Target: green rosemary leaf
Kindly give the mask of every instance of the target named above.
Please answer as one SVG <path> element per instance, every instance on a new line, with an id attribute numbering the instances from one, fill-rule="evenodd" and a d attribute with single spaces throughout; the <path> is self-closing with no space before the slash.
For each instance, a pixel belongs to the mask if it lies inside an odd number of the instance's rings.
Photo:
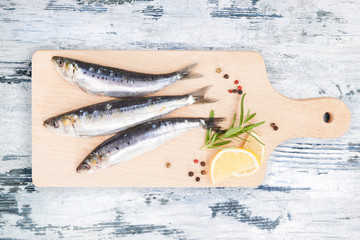
<path id="1" fill-rule="evenodd" d="M 230 138 L 230 139 L 242 134 L 246 132 L 242 130 L 240 131 L 235 133 L 229 136 L 228 138 Z"/>
<path id="2" fill-rule="evenodd" d="M 233 134 L 238 132 L 242 130 L 242 128 L 240 127 L 233 127 L 235 128 L 231 128 L 226 131 L 223 136 L 224 138 L 228 138 L 233 135 Z"/>
<path id="3" fill-rule="evenodd" d="M 207 147 L 210 149 L 223 149 L 223 150 L 227 149 L 231 149 L 237 147 L 235 146 L 231 146 L 229 147 Z"/>
<path id="4" fill-rule="evenodd" d="M 218 134 L 219 133 L 215 132 L 214 133 L 210 140 L 210 144 L 208 145 L 213 145 L 215 143 L 216 139 L 216 138 Z"/>
<path id="5" fill-rule="evenodd" d="M 228 141 L 230 141 L 234 140 L 238 142 L 246 141 L 246 140 L 237 136 L 236 136 L 232 138 L 233 139 Z M 227 138 L 219 137 L 219 140 L 226 140 L 227 142 Z M 243 141 L 240 141 L 241 139 Z M 238 140 L 239 138 L 240 140 Z"/>
<path id="6" fill-rule="evenodd" d="M 234 140 L 237 138 L 243 141 L 247 141 L 247 140 L 238 136 L 236 136 L 235 135 Z"/>
<path id="7" fill-rule="evenodd" d="M 257 132 L 251 129 L 252 130 L 248 130 L 249 132 L 257 134 Z"/>
<path id="8" fill-rule="evenodd" d="M 213 144 L 213 146 L 222 146 L 227 144 L 231 142 L 231 140 L 226 141 L 220 142 Z"/>
<path id="9" fill-rule="evenodd" d="M 214 110 L 211 110 L 209 118 L 211 119 L 214 118 Z"/>
<path id="10" fill-rule="evenodd" d="M 262 122 L 261 122 L 254 124 L 250 124 L 243 127 L 244 132 L 245 131 L 248 131 L 252 129 L 265 123 L 263 120 Z"/>
<path id="11" fill-rule="evenodd" d="M 250 114 L 250 109 L 249 109 L 244 119 L 244 123 L 248 122 L 246 121 Z"/>
<path id="12" fill-rule="evenodd" d="M 206 135 L 206 142 L 207 144 L 210 139 L 210 137 L 212 132 L 212 128 L 211 128 L 207 130 Z M 213 119 L 214 117 L 214 112 L 212 109 L 209 116 L 209 119 Z"/>
<path id="13" fill-rule="evenodd" d="M 246 123 L 250 121 L 251 119 L 255 117 L 256 113 L 254 113 L 248 116 L 247 115 L 247 119 L 246 117 L 244 121 Z"/>
<path id="14" fill-rule="evenodd" d="M 205 142 L 207 143 L 209 141 L 212 130 L 212 128 L 211 128 L 207 130 L 206 133 L 206 141 Z"/>
<path id="15" fill-rule="evenodd" d="M 260 143 L 260 144 L 264 145 L 266 145 L 259 140 L 259 139 L 249 132 L 245 132 L 248 134 L 254 138 L 254 139 Z"/>
<path id="16" fill-rule="evenodd" d="M 239 127 L 243 124 L 244 114 L 244 98 L 246 94 L 247 93 L 244 93 L 241 99 L 241 102 L 240 115 Z"/>
<path id="17" fill-rule="evenodd" d="M 231 139 L 240 143 L 243 142 L 239 140 L 234 137 Z"/>
<path id="18" fill-rule="evenodd" d="M 208 131 L 207 142 L 210 140 L 211 132 L 212 132 L 212 128 L 211 127 Z"/>
<path id="19" fill-rule="evenodd" d="M 235 112 L 232 123 L 230 127 L 230 129 L 234 127 L 236 117 L 236 113 Z"/>
<path id="20" fill-rule="evenodd" d="M 256 113 L 251 114 L 250 110 L 248 110 L 246 116 L 244 116 L 244 98 L 246 94 L 243 94 L 241 101 L 239 126 L 234 128 L 236 120 L 236 115 L 235 113 L 231 125 L 229 129 L 224 129 L 220 131 L 215 130 L 211 128 L 207 130 L 205 144 L 201 149 L 209 148 L 210 149 L 226 149 L 233 148 L 236 146 L 224 147 L 220 147 L 229 144 L 233 141 L 232 140 L 239 142 L 244 141 L 248 141 L 245 139 L 240 137 L 240 135 L 246 133 L 253 137 L 262 144 L 264 144 L 261 141 L 252 135 L 252 133 L 257 133 L 253 129 L 256 127 L 261 125 L 265 123 L 264 121 L 252 124 L 248 122 L 255 117 Z M 215 111 L 211 110 L 209 119 L 214 118 L 214 112 Z M 246 123 L 249 123 L 245 126 L 242 126 Z"/>

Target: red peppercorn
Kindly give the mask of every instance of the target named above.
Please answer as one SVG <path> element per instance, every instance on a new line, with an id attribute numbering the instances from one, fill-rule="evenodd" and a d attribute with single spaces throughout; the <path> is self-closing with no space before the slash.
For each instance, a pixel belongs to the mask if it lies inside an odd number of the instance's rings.
<path id="1" fill-rule="evenodd" d="M 239 81 L 237 80 L 234 81 L 235 84 L 239 84 Z"/>
<path id="2" fill-rule="evenodd" d="M 200 161 L 197 159 L 195 159 L 194 162 L 196 164 Z"/>
<path id="3" fill-rule="evenodd" d="M 232 90 L 230 89 L 227 91 L 230 93 L 232 93 Z"/>
<path id="4" fill-rule="evenodd" d="M 242 90 L 242 86 L 238 86 L 237 88 L 238 90 Z"/>

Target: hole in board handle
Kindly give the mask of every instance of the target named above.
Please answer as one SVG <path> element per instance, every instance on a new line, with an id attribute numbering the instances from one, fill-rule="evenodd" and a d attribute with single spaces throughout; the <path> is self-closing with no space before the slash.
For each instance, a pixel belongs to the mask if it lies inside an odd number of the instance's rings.
<path id="1" fill-rule="evenodd" d="M 333 115 L 331 113 L 327 112 L 325 112 L 323 116 L 323 121 L 326 123 L 331 123 L 333 120 Z"/>

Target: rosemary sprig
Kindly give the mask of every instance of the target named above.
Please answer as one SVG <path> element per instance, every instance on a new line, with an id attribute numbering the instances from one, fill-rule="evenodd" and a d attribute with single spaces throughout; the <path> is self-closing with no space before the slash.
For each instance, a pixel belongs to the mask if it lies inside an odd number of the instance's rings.
<path id="1" fill-rule="evenodd" d="M 246 141 L 239 136 L 245 133 L 250 135 L 260 143 L 264 145 L 260 140 L 255 137 L 252 133 L 255 133 L 254 128 L 259 126 L 265 123 L 264 121 L 253 124 L 249 123 L 256 115 L 256 113 L 251 113 L 249 109 L 245 116 L 244 111 L 244 99 L 246 94 L 243 94 L 242 98 L 241 98 L 239 123 L 237 127 L 235 124 L 236 120 L 236 112 L 234 115 L 233 120 L 229 128 L 230 129 L 211 129 L 213 128 L 208 129 L 206 133 L 205 144 L 202 148 L 203 149 L 207 148 L 212 149 L 223 149 L 234 148 L 236 145 L 226 146 L 225 145 L 232 143 L 232 140 L 239 141 L 239 140 Z M 209 117 L 210 119 L 214 119 L 214 111 L 212 110 Z"/>

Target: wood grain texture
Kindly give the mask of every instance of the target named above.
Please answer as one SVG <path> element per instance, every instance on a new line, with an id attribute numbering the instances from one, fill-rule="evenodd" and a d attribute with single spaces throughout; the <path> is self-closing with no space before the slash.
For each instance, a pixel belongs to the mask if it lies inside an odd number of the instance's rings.
<path id="1" fill-rule="evenodd" d="M 26 2 L 16 0 L 0 1 L 0 103 L 2 115 L 0 119 L 0 237 L 7 239 L 149 239 L 290 239 L 358 239 L 360 234 L 360 192 L 359 175 L 360 167 L 359 114 L 360 92 L 359 65 L 360 47 L 359 16 L 360 3 L 356 1 L 340 0 L 297 1 L 293 0 L 280 3 L 266 0 L 238 1 L 131 1 L 92 0 L 68 1 L 63 0 Z M 270 81 L 281 94 L 294 99 L 327 96 L 340 98 L 350 107 L 352 115 L 350 130 L 336 141 L 302 138 L 287 141 L 277 147 L 270 157 L 265 182 L 257 189 L 228 188 L 204 189 L 149 188 L 129 189 L 35 188 L 31 182 L 31 55 L 39 49 L 55 49 L 220 50 L 258 50 L 264 57 Z"/>
<path id="2" fill-rule="evenodd" d="M 262 56 L 255 52 L 224 51 L 97 51 L 39 51 L 34 54 L 32 60 L 32 176 L 35 185 L 41 187 L 72 187 L 79 186 L 102 187 L 256 187 L 261 184 L 265 176 L 268 157 L 276 146 L 286 140 L 296 137 L 336 138 L 346 132 L 350 123 L 350 110 L 341 100 L 334 98 L 326 98 L 294 100 L 284 97 L 274 90 L 268 79 L 264 62 Z M 206 86 L 211 86 L 206 97 L 219 100 L 211 104 L 197 104 L 174 111 L 167 117 L 208 117 L 211 110 L 215 111 L 217 117 L 222 117 L 226 119 L 222 125 L 226 129 L 231 123 L 234 112 L 239 116 L 241 95 L 229 94 L 228 90 L 236 87 L 234 81 L 239 78 L 244 91 L 247 95 L 245 103 L 245 113 L 249 109 L 257 113 L 253 122 L 265 121 L 267 123 L 255 129 L 265 144 L 264 165 L 254 174 L 244 178 L 231 178 L 213 185 L 209 174 L 201 176 L 201 181 L 197 182 L 187 176 L 188 171 L 194 171 L 196 177 L 203 168 L 209 173 L 211 160 L 218 150 L 200 150 L 204 143 L 205 131 L 201 129 L 191 131 L 150 152 L 129 161 L 104 170 L 100 173 L 89 175 L 76 173 L 75 169 L 87 154 L 109 137 L 75 138 L 55 134 L 43 127 L 43 121 L 51 117 L 80 107 L 112 99 L 107 97 L 88 94 L 82 91 L 76 86 L 70 84 L 57 74 L 51 60 L 52 56 L 61 56 L 139 72 L 154 73 L 171 72 L 193 63 L 198 64 L 193 71 L 204 76 L 200 78 L 178 82 L 154 94 L 158 96 L 186 94 Z M 192 164 L 195 158 L 207 163 L 205 168 Z M 324 112 L 330 112 L 331 116 L 329 123 L 323 121 Z M 280 128 L 275 132 L 270 125 L 274 121 Z M 220 75 L 214 70 L 220 66 L 223 71 Z M 165 167 L 167 162 L 173 163 L 171 169 Z M 225 73 L 229 75 L 229 79 L 222 78 Z"/>

